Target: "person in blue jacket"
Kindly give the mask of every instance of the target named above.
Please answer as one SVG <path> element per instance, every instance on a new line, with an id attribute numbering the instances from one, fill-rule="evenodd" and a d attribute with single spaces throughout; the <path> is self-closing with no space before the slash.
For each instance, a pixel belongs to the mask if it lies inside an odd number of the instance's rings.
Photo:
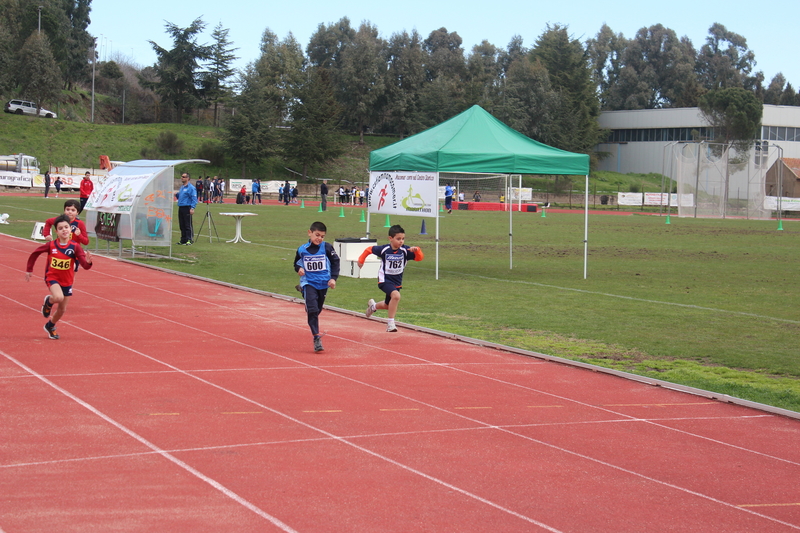
<path id="1" fill-rule="evenodd" d="M 198 199 L 196 187 L 191 184 L 189 173 L 182 173 L 181 180 L 182 185 L 175 196 L 177 200 L 178 208 L 178 218 L 181 234 L 180 241 L 176 244 L 183 245 L 192 245 L 194 236 L 193 231 L 193 215 Z"/>
<path id="2" fill-rule="evenodd" d="M 323 309 L 328 288 L 334 289 L 339 276 L 340 266 L 340 260 L 333 247 L 330 243 L 324 241 L 327 229 L 324 223 L 318 221 L 312 223 L 308 232 L 309 241 L 298 248 L 294 262 L 294 269 L 300 277 L 300 282 L 299 286 L 304 298 L 309 327 L 313 336 L 314 351 L 318 352 L 324 349 L 321 342 L 322 335 L 319 329 L 319 315 Z"/>

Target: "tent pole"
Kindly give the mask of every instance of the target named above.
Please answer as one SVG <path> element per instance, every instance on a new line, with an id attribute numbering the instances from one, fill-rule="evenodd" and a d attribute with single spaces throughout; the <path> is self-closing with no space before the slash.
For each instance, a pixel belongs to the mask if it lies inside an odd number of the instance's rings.
<path id="1" fill-rule="evenodd" d="M 435 278 L 438 282 L 439 276 L 439 219 L 438 210 L 437 210 L 435 226 L 436 226 L 436 233 L 435 240 L 436 238 L 435 253 L 436 253 Z"/>
<path id="2" fill-rule="evenodd" d="M 505 174 L 505 207 L 509 212 L 509 254 L 510 262 L 509 269 L 512 270 L 513 268 L 513 226 L 512 222 L 513 210 L 513 203 L 510 199 L 509 175 Z"/>
<path id="3" fill-rule="evenodd" d="M 585 226 L 584 249 L 584 279 L 587 279 L 588 249 L 588 231 L 589 201 L 589 177 L 588 173 L 585 177 Z"/>

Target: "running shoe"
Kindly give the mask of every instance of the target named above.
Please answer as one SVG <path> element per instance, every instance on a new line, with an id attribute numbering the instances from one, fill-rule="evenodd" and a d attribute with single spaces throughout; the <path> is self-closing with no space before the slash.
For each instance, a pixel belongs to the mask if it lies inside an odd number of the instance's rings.
<path id="1" fill-rule="evenodd" d="M 44 330 L 48 333 L 49 338 L 53 340 L 58 340 L 60 336 L 56 333 L 57 327 L 56 329 L 55 325 L 48 329 L 47 322 L 44 326 Z"/>
<path id="2" fill-rule="evenodd" d="M 321 342 L 321 337 L 314 337 L 314 351 L 317 352 L 323 351 L 324 349 Z"/>
<path id="3" fill-rule="evenodd" d="M 365 313 L 366 317 L 368 318 L 372 316 L 372 315 L 376 310 L 376 304 L 374 300 L 370 299 L 368 302 L 368 307 Z"/>
<path id="4" fill-rule="evenodd" d="M 388 326 L 387 327 L 386 331 L 389 332 L 397 332 L 398 330 L 394 323 L 390 323 L 386 325 Z"/>
<path id="5" fill-rule="evenodd" d="M 43 305 L 41 309 L 41 310 L 43 317 L 47 318 L 51 315 L 52 304 L 50 304 L 50 297 L 49 295 L 45 297 Z"/>

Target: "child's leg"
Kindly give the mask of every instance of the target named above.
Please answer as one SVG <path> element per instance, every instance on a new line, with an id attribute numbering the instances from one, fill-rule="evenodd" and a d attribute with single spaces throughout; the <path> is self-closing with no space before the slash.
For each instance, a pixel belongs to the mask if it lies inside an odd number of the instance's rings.
<path id="1" fill-rule="evenodd" d="M 387 306 L 388 312 L 388 319 L 393 320 L 396 314 L 401 296 L 399 291 L 395 290 L 391 294 L 390 300 Z"/>
<path id="2" fill-rule="evenodd" d="M 51 306 L 55 306 L 56 308 L 55 313 L 51 313 L 50 320 L 54 325 L 60 318 L 63 314 L 67 304 L 67 298 L 64 294 L 62 288 L 57 282 L 49 286 L 50 290 L 49 302 Z"/>
<path id="3" fill-rule="evenodd" d="M 303 292 L 308 320 L 308 324 L 313 335 L 317 338 L 320 334 L 319 329 L 319 315 L 322 311 L 327 290 L 319 290 L 309 285 L 303 286 Z"/>
<path id="4" fill-rule="evenodd" d="M 56 308 L 54 313 L 50 316 L 50 322 L 54 325 L 61 319 L 65 312 L 67 308 L 68 302 L 70 297 L 64 296 L 63 298 Z"/>

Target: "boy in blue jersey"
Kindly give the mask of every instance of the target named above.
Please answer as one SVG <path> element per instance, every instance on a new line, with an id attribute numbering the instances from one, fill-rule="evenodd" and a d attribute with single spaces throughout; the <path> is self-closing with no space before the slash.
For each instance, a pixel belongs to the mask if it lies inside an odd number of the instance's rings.
<path id="1" fill-rule="evenodd" d="M 323 222 L 313 222 L 308 231 L 309 242 L 297 248 L 294 264 L 294 268 L 300 277 L 300 290 L 304 297 L 309 326 L 313 335 L 314 351 L 318 352 L 323 350 L 319 328 L 319 315 L 323 308 L 328 288 L 334 289 L 339 275 L 340 260 L 332 245 L 324 241 L 327 229 Z"/>
<path id="2" fill-rule="evenodd" d="M 358 260 L 358 264 L 361 268 L 369 254 L 375 254 L 381 261 L 378 274 L 378 286 L 386 295 L 384 301 L 376 303 L 373 299 L 369 299 L 366 314 L 368 318 L 378 309 L 388 309 L 388 315 L 387 332 L 396 332 L 397 330 L 394 320 L 400 299 L 400 290 L 402 286 L 402 279 L 405 266 L 409 260 L 422 261 L 424 256 L 420 247 L 409 247 L 404 245 L 405 233 L 404 229 L 398 225 L 394 225 L 389 230 L 389 244 L 369 247 L 364 250 Z"/>

